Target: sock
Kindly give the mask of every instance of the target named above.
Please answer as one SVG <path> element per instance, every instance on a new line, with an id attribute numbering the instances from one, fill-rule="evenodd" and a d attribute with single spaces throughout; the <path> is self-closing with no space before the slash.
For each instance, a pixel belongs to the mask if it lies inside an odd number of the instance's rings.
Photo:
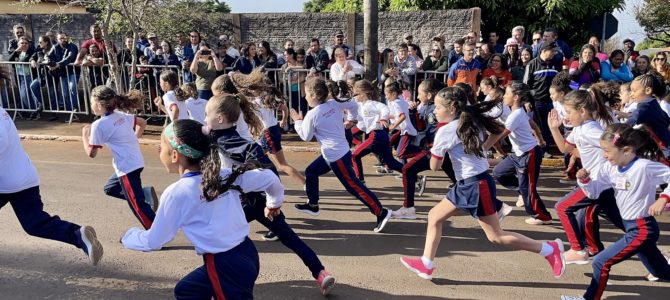
<path id="1" fill-rule="evenodd" d="M 429 259 L 422 255 L 421 260 L 426 268 L 428 269 L 432 269 L 433 267 L 433 261 Z"/>
<path id="2" fill-rule="evenodd" d="M 553 249 L 547 242 L 543 242 L 542 245 L 541 252 L 540 250 L 539 254 L 545 257 L 550 255 L 553 253 Z"/>

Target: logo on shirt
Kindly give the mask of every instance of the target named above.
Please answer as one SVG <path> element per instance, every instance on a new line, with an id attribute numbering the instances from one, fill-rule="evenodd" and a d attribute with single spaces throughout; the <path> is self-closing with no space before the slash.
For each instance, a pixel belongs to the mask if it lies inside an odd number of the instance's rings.
<path id="1" fill-rule="evenodd" d="M 121 118 L 117 120 L 112 124 L 115 126 L 119 126 L 125 123 L 125 119 Z"/>

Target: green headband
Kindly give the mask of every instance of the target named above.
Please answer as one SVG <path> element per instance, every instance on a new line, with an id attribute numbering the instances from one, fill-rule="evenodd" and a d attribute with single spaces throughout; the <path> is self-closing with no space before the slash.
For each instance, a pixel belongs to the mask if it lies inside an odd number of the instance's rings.
<path id="1" fill-rule="evenodd" d="M 176 149 L 180 153 L 185 156 L 189 158 L 195 159 L 199 158 L 203 156 L 203 152 L 199 151 L 184 143 L 176 137 L 174 127 L 174 123 L 170 123 L 163 131 L 165 137 L 168 141 L 173 149 Z"/>

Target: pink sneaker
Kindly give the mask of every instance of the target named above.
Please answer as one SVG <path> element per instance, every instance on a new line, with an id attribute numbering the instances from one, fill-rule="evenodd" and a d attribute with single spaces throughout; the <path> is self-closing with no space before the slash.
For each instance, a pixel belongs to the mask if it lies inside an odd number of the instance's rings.
<path id="1" fill-rule="evenodd" d="M 670 203 L 667 203 L 665 206 L 664 211 L 670 211 Z"/>
<path id="2" fill-rule="evenodd" d="M 555 240 L 547 243 L 553 248 L 553 252 L 550 255 L 545 257 L 549 263 L 552 268 L 553 273 L 556 278 L 560 278 L 564 273 L 566 264 L 563 255 L 564 249 L 564 245 L 560 239 L 555 239 Z"/>
<path id="3" fill-rule="evenodd" d="M 328 295 L 331 290 L 334 286 L 335 282 L 335 278 L 328 272 L 324 270 L 322 270 L 319 274 L 317 279 L 317 283 L 321 293 L 324 296 Z"/>
<path id="4" fill-rule="evenodd" d="M 401 257 L 400 260 L 403 265 L 408 269 L 415 273 L 420 277 L 424 279 L 430 280 L 432 279 L 432 275 L 434 268 L 429 269 L 425 267 L 425 266 L 420 258 Z"/>

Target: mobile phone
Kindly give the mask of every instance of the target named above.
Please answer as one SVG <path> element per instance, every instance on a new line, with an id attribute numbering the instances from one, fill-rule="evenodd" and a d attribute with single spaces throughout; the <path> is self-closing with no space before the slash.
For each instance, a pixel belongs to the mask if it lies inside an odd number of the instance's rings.
<path id="1" fill-rule="evenodd" d="M 211 50 L 202 50 L 201 53 L 203 55 L 209 55 L 211 54 Z"/>

